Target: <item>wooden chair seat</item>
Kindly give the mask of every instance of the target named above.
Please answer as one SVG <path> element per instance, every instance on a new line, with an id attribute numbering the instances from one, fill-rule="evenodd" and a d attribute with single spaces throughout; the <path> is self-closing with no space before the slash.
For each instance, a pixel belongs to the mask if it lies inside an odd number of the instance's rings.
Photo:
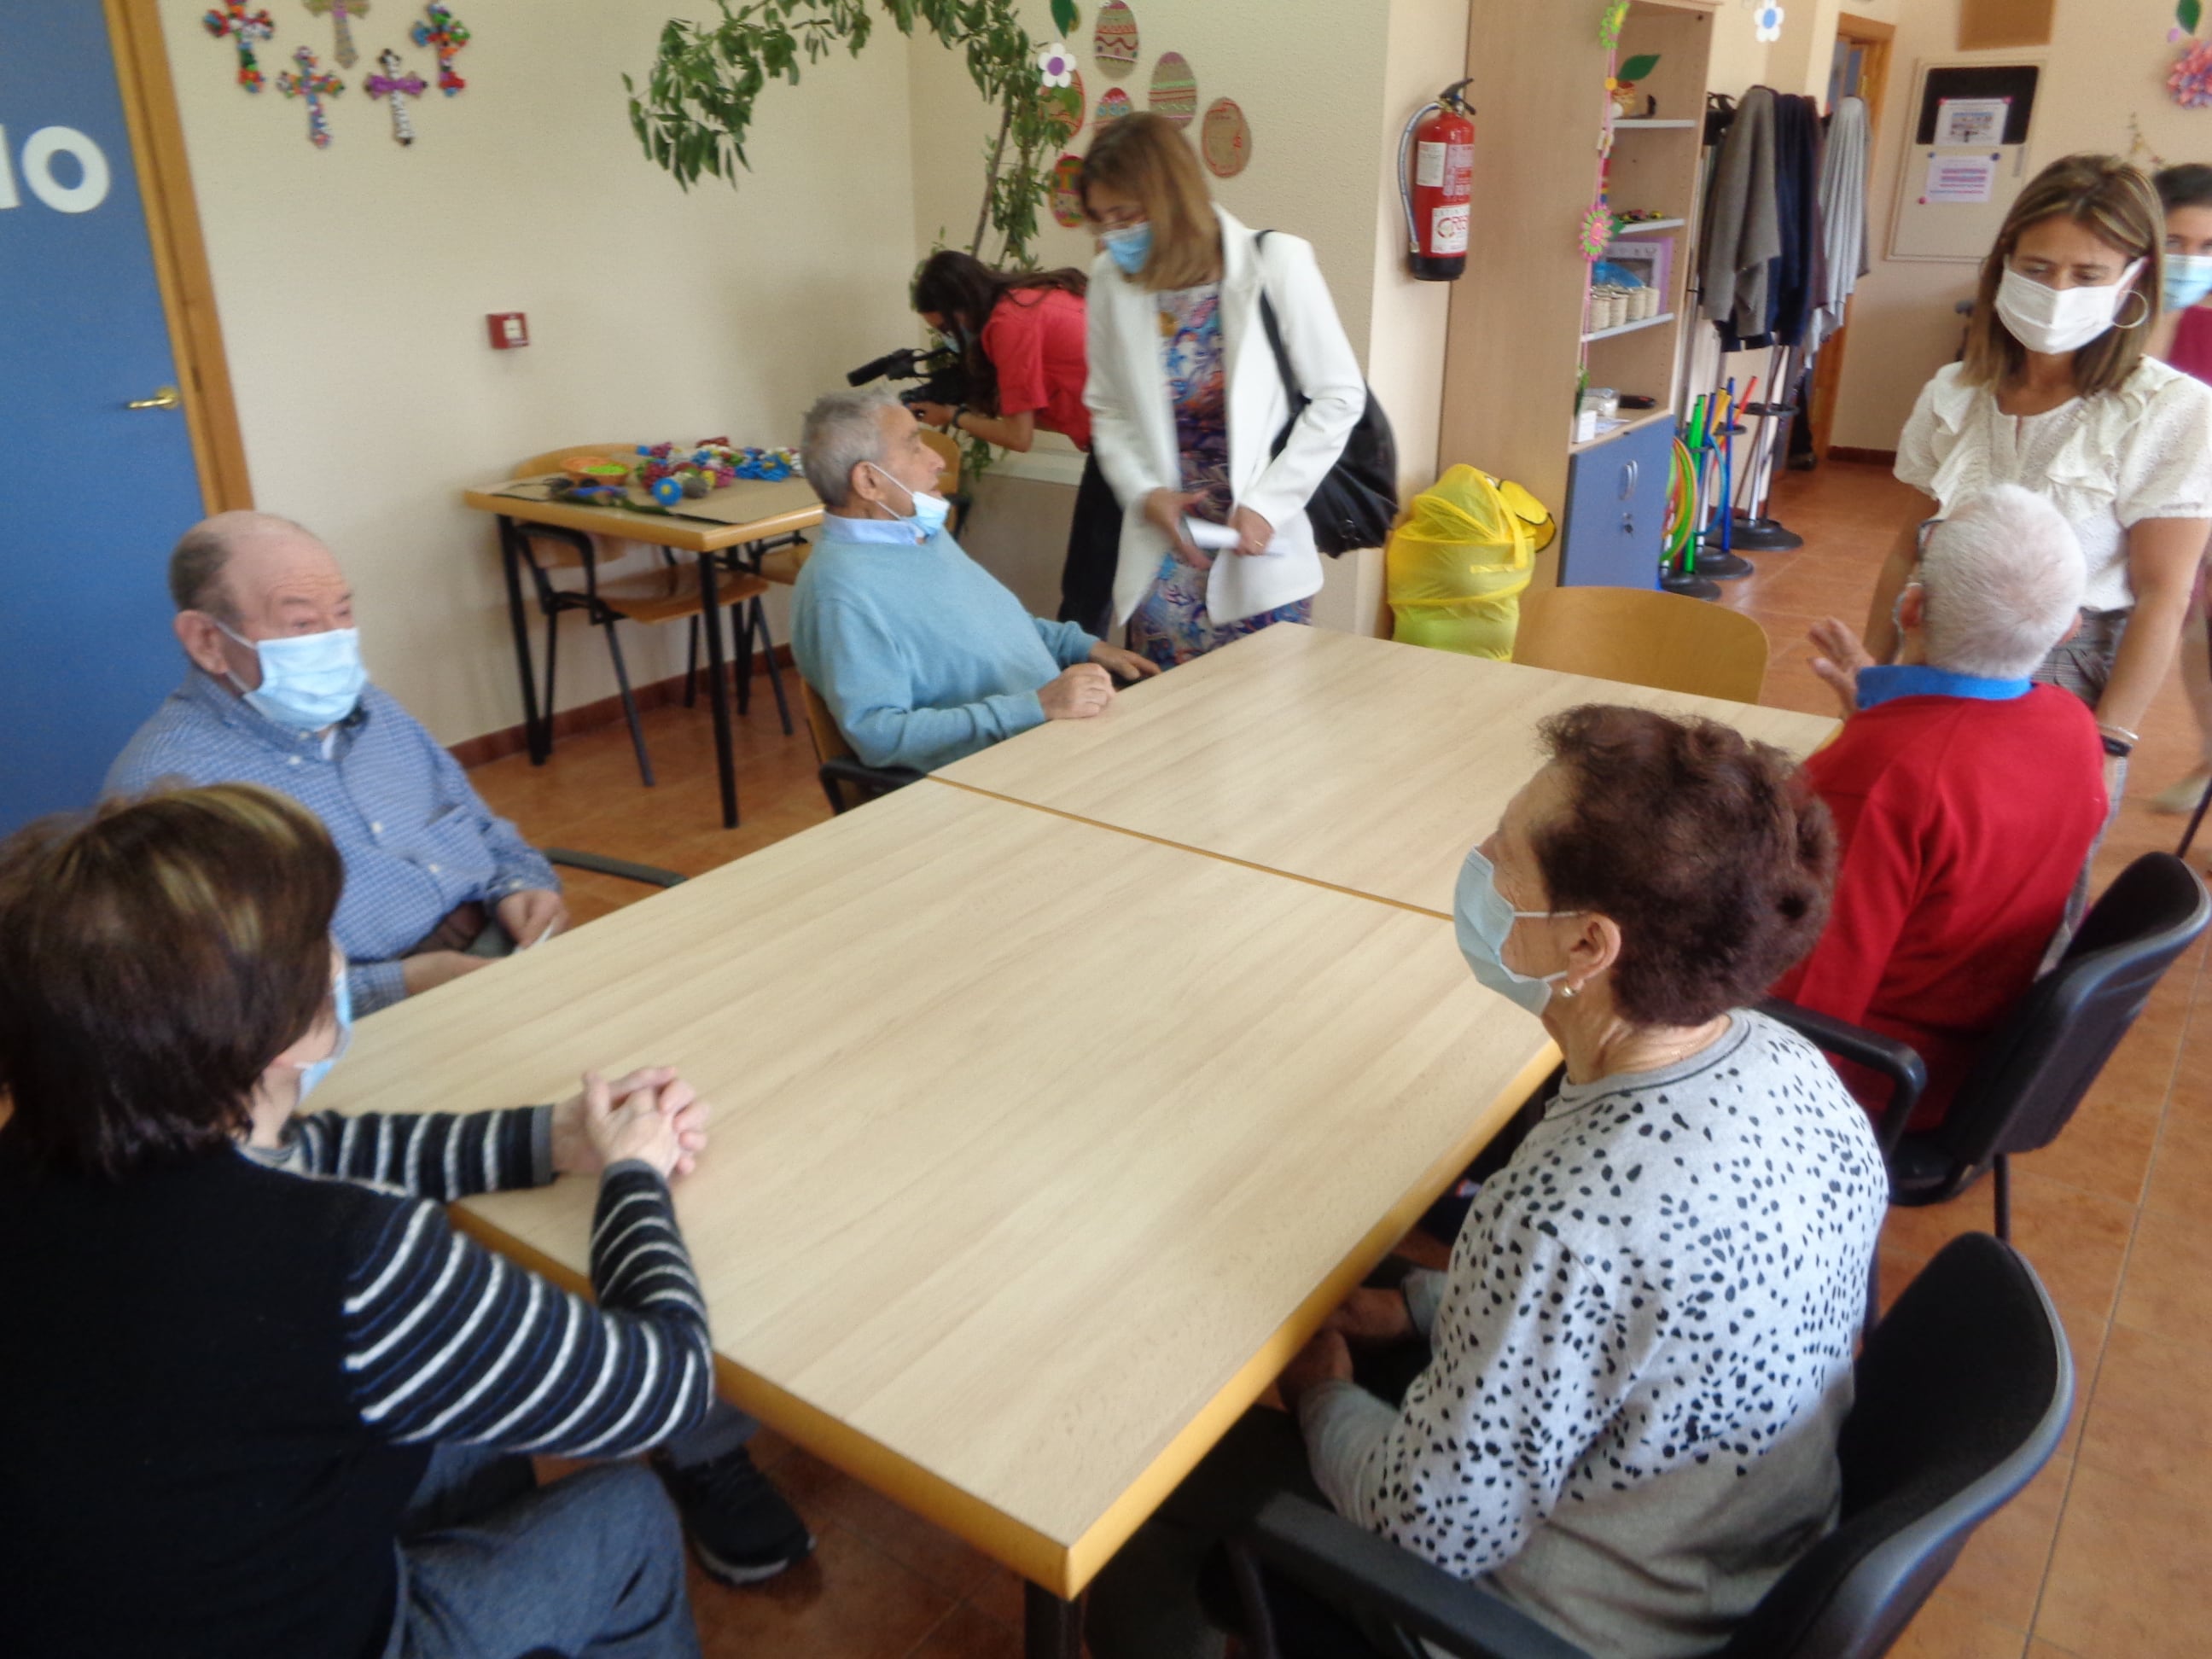
<path id="1" fill-rule="evenodd" d="M 1769 653 L 1766 632 L 1755 618 L 1721 605 L 1678 594 L 1629 588 L 1577 586 L 1527 590 L 1522 596 L 1512 660 L 1528 665 L 1745 703 L 1759 701 Z"/>
<path id="2" fill-rule="evenodd" d="M 762 556 L 759 562 L 759 574 L 769 581 L 788 586 L 795 583 L 799 572 L 811 555 L 811 544 L 803 540 L 791 545 L 777 549 Z"/>
<path id="3" fill-rule="evenodd" d="M 687 567 L 666 567 L 639 574 L 599 581 L 596 591 L 602 605 L 626 620 L 648 624 L 698 616 L 701 609 L 699 584 L 694 572 Z M 767 592 L 769 582 L 750 574 L 724 571 L 717 574 L 717 605 L 729 606 Z"/>

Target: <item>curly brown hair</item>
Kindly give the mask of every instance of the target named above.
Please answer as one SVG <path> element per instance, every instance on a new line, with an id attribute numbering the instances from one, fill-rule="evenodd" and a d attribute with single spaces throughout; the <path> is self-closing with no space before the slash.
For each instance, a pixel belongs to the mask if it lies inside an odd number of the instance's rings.
<path id="1" fill-rule="evenodd" d="M 1570 708 L 1541 723 L 1539 738 L 1568 782 L 1568 808 L 1532 833 L 1533 849 L 1556 909 L 1600 912 L 1620 926 L 1623 944 L 1610 976 L 1615 1001 L 1626 1018 L 1642 1024 L 1693 1026 L 1753 1000 L 1813 946 L 1826 919 L 1835 860 L 1835 839 L 1827 810 L 1789 756 L 1709 719 L 1680 720 L 1626 706 L 1593 704 Z"/>

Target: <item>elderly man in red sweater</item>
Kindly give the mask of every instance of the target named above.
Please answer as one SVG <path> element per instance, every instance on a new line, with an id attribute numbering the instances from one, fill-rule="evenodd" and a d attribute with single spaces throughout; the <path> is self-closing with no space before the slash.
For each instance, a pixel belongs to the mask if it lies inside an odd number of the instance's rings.
<path id="1" fill-rule="evenodd" d="M 1807 773 L 1833 812 L 1842 846 L 1829 922 L 1814 951 L 1774 988 L 1781 997 L 1909 1042 L 1926 1060 L 1929 1081 L 1912 1127 L 1939 1123 L 1985 1037 L 2033 980 L 2107 814 L 2103 746 L 2091 709 L 2071 694 L 2030 678 L 2077 625 L 2086 565 L 2070 527 L 2050 504 L 2021 487 L 2000 484 L 1971 499 L 1928 534 L 1917 574 L 1897 602 L 1902 645 L 1896 664 L 1877 666 L 1858 649 L 1855 632 L 1833 621 L 1814 629 L 1815 668 L 1843 699 L 1846 725 L 1834 741 L 1807 763 Z M 1887 1097 L 1873 1074 L 1846 1066 L 1845 1081 L 1877 1112 Z"/>

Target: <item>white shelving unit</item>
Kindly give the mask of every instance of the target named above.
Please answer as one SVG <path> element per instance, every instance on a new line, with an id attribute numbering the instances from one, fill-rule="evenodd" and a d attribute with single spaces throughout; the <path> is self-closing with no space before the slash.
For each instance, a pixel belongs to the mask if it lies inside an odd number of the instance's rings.
<path id="1" fill-rule="evenodd" d="M 1615 221 L 1613 233 L 1616 238 L 1633 237 L 1653 232 L 1671 230 L 1686 227 L 1686 219 L 1676 217 L 1647 221 Z"/>
<path id="2" fill-rule="evenodd" d="M 1646 131 L 1688 129 L 1702 125 L 1698 120 L 1684 118 L 1616 118 L 1613 125 L 1616 131 L 1626 130 L 1638 130 Z"/>
<path id="3" fill-rule="evenodd" d="M 1585 343 L 1613 337 L 1671 323 L 1676 314 L 1670 311 L 1650 318 L 1638 319 L 1603 330 L 1584 334 L 1580 337 Z"/>

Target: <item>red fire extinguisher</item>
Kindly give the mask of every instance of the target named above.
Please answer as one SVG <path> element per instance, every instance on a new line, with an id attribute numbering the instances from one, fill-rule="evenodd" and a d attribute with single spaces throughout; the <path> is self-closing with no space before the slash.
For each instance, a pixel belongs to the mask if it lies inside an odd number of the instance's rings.
<path id="1" fill-rule="evenodd" d="M 1399 167 L 1409 241 L 1409 269 L 1414 278 L 1430 281 L 1453 281 L 1465 273 L 1468 245 L 1474 112 L 1461 94 L 1471 81 L 1462 78 L 1414 113 L 1401 137 Z"/>

